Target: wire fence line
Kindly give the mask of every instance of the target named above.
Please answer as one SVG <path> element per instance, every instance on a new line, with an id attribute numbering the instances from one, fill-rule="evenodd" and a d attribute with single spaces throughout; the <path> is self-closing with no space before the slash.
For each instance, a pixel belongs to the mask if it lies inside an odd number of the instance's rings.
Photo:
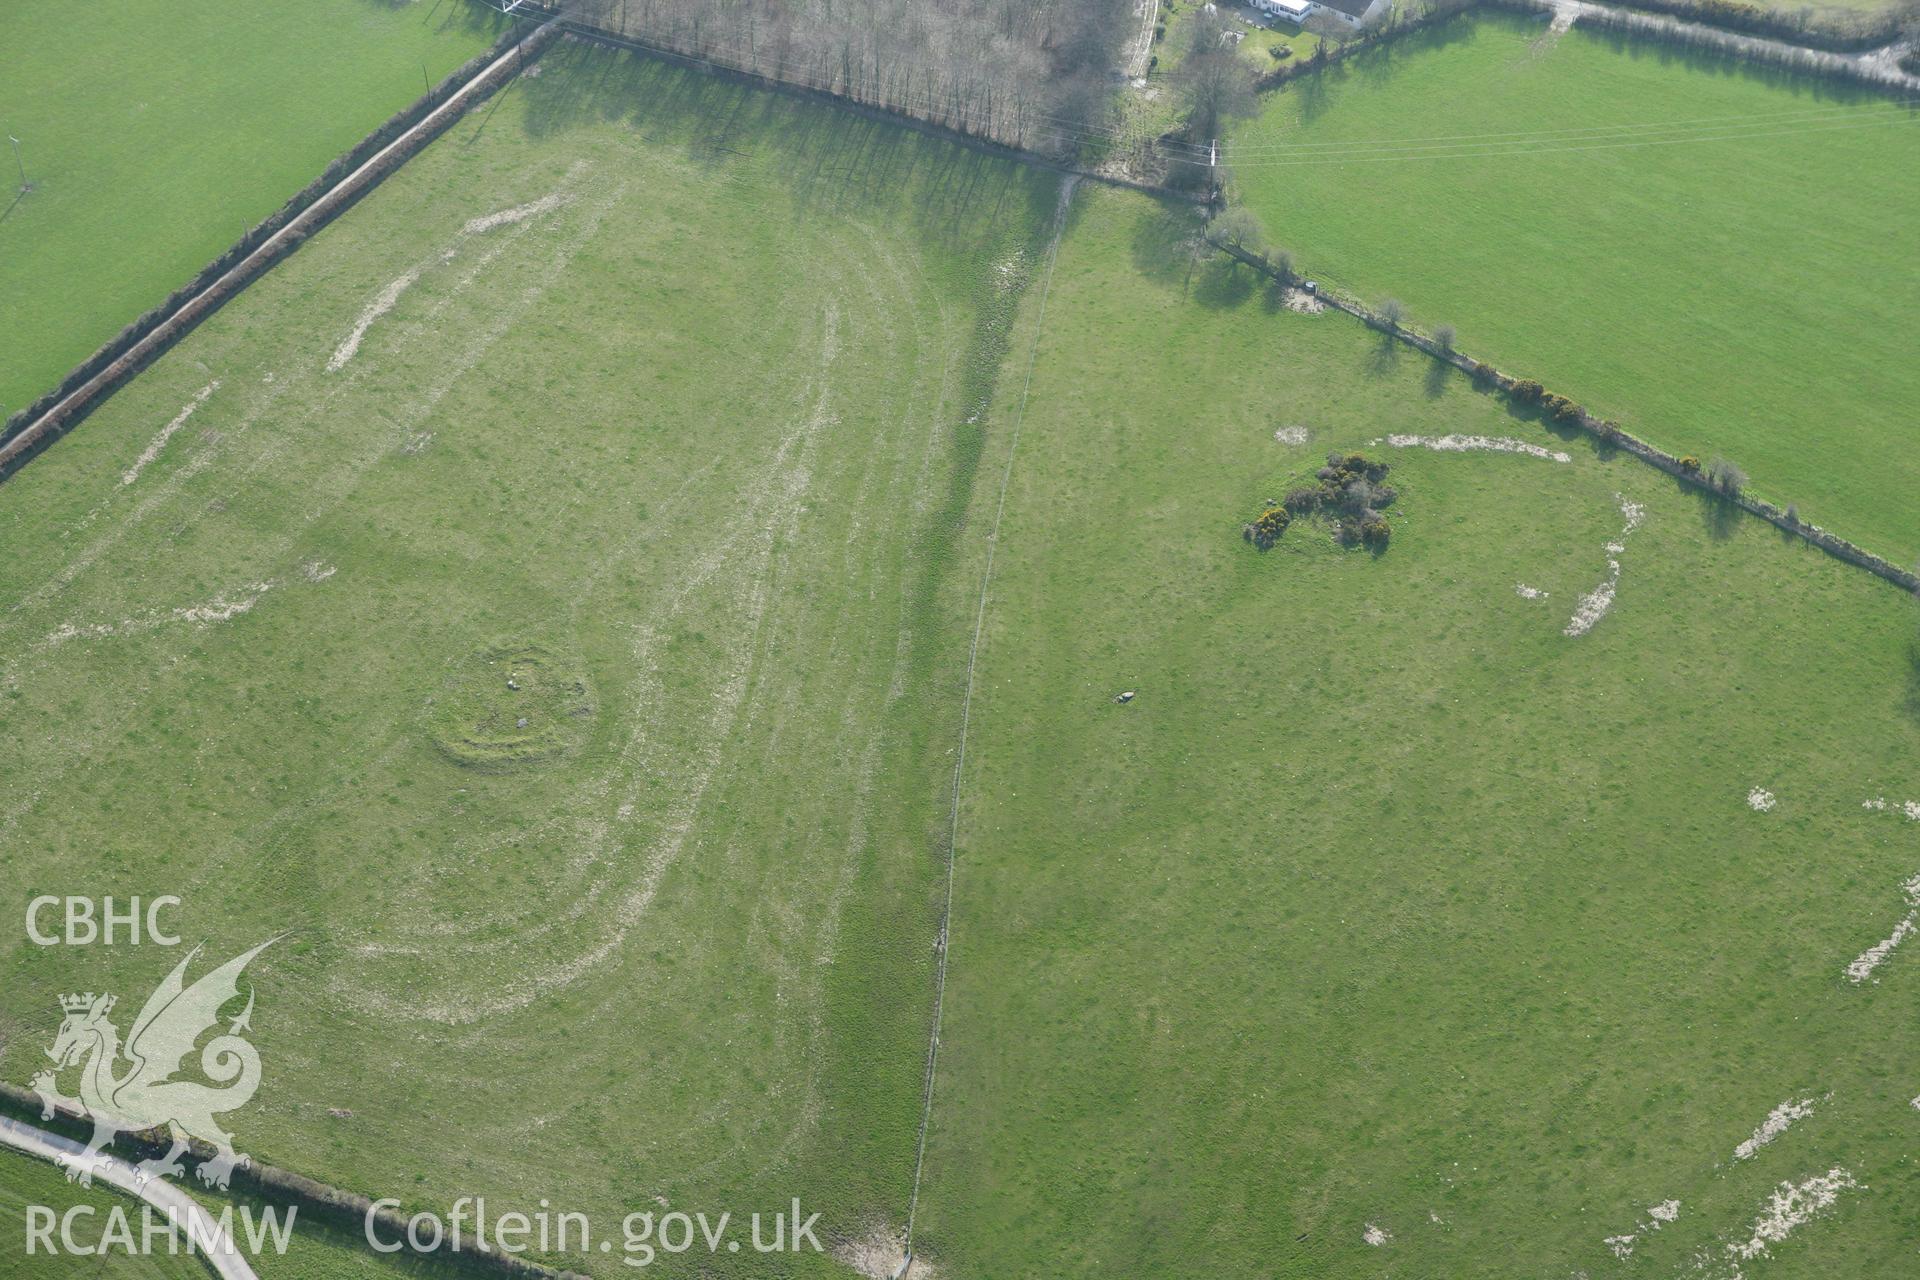
<path id="1" fill-rule="evenodd" d="M 1059 246 L 1079 174 L 1063 175 L 1048 247 L 1046 266 L 1036 307 L 1035 325 L 1021 390 L 1013 417 L 1006 462 L 1000 479 L 968 655 L 959 738 L 951 790 L 949 824 L 945 855 L 945 890 L 937 942 L 935 994 L 923 1085 L 923 1105 L 916 1138 L 916 1151 L 904 1240 L 905 1257 L 895 1276 L 902 1276 L 911 1264 L 914 1233 L 935 1090 L 939 1046 L 949 962 L 958 827 L 970 716 L 979 649 L 988 605 L 997 545 L 1045 320 L 1045 312 Z"/>

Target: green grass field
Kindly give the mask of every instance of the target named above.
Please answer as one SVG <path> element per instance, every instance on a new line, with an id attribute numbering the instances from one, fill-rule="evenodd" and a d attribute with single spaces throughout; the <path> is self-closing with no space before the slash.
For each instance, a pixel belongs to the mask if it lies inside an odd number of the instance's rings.
<path id="1" fill-rule="evenodd" d="M 118 1206 L 138 1243 L 146 1220 L 139 1201 L 110 1189 L 78 1187 L 52 1165 L 11 1150 L 0 1149 L 0 1277 L 100 1277 L 109 1280 L 201 1280 L 213 1274 L 202 1259 L 189 1251 L 183 1235 L 174 1253 L 169 1253 L 163 1237 L 155 1236 L 155 1249 L 128 1249 L 111 1237 L 111 1209 Z M 270 1244 L 263 1250 L 253 1250 L 242 1211 L 264 1215 L 265 1201 L 238 1195 L 231 1201 L 203 1193 L 199 1197 L 216 1217 L 231 1203 L 233 1239 L 261 1276 L 286 1280 L 473 1280 L 475 1269 L 411 1256 L 383 1257 L 366 1248 L 359 1234 L 315 1221 L 295 1209 L 284 1253 Z M 104 1250 L 90 1257 L 66 1253 L 61 1230 L 56 1227 L 51 1238 L 62 1251 L 50 1253 L 37 1246 L 33 1256 L 25 1253 L 29 1206 L 44 1207 L 63 1217 L 74 1207 L 83 1205 L 92 1211 L 72 1218 L 71 1239 L 82 1247 Z M 275 1205 L 275 1212 L 285 1221 L 286 1207 Z M 272 1240 L 263 1226 L 261 1240 Z"/>
<path id="2" fill-rule="evenodd" d="M 55 893 L 83 866 L 93 893 L 182 895 L 183 926 L 213 961 L 285 931 L 258 963 L 258 1042 L 269 1073 L 254 1104 L 233 1118 L 244 1150 L 315 1177 L 441 1209 L 468 1192 L 530 1210 L 540 1196 L 612 1223 L 632 1208 L 767 1212 L 796 1196 L 843 1237 L 898 1225 L 912 1171 L 949 776 L 964 658 L 956 542 L 1009 321 L 1055 207 L 1056 176 L 716 81 L 563 46 L 487 114 L 471 116 L 0 489 L 6 543 L 47 553 L 6 559 L 2 732 L 37 764 L 0 809 L 10 883 Z M 114 988 L 131 1005 L 177 958 L 156 947 L 46 951 L 0 933 L 2 1071 L 25 1082 L 57 1021 L 60 991 Z"/>
<path id="3" fill-rule="evenodd" d="M 0 1277 L 109 1277 L 113 1280 L 200 1280 L 209 1273 L 199 1259 L 163 1253 L 128 1255 L 116 1252 L 104 1258 L 26 1252 L 29 1207 L 41 1206 L 63 1215 L 75 1206 L 84 1205 L 93 1212 L 75 1219 L 74 1237 L 89 1246 L 97 1242 L 111 1208 L 117 1204 L 124 1212 L 137 1215 L 137 1202 L 100 1188 L 80 1189 L 69 1182 L 51 1165 L 10 1150 L 0 1149 Z M 132 1218 L 138 1232 L 139 1217 Z"/>
<path id="4" fill-rule="evenodd" d="M 259 1160 L 444 1215 L 457 1196 L 588 1213 L 605 1240 L 626 1213 L 820 1211 L 820 1235 L 883 1276 L 913 1180 L 955 769 L 965 728 L 948 984 L 917 1246 L 942 1280 L 1046 1276 L 1871 1278 L 1904 1276 L 1920 1224 L 1920 1028 L 1911 1017 L 1919 942 L 1854 984 L 1845 969 L 1916 909 L 1902 891 L 1920 864 L 1920 609 L 1885 583 L 1540 423 L 1338 313 L 1296 314 L 1253 272 L 1192 254 L 1192 211 L 1082 183 L 1050 260 L 1059 176 L 713 78 L 561 43 L 487 111 L 467 117 L 0 488 L 0 734 L 14 749 L 0 832 L 14 894 L 180 895 L 179 928 L 210 965 L 278 934 L 252 973 L 264 1084 L 230 1123 Z M 1662 290 L 1601 253 L 1640 224 L 1545 152 L 1428 228 L 1407 280 L 1366 281 L 1421 165 L 1379 165 L 1383 187 L 1270 178 L 1272 232 L 1317 273 L 1460 325 L 1462 343 L 1611 410 L 1666 445 L 1661 407 L 1847 533 L 1901 528 L 1897 420 L 1896 328 L 1821 335 L 1800 369 L 1854 368 L 1811 389 L 1752 364 L 1838 303 L 1737 340 L 1691 337 L 1698 375 L 1676 384 Z M 1524 59 L 1614 68 L 1620 113 L 1685 114 L 1645 85 L 1777 95 L 1779 88 L 1496 24 L 1455 27 L 1273 106 L 1427 132 L 1470 131 L 1502 109 L 1471 73 L 1526 81 L 1529 129 L 1563 120 Z M 27 1082 L 72 990 L 116 991 L 127 1015 L 181 956 L 163 947 L 43 948 L 0 930 L 0 1077 Z M 1342 448 L 1392 463 L 1391 548 L 1349 552 L 1304 518 L 1263 554 L 1241 527 Z M 1544 362 L 1587 349 L 1536 320 L 1571 293 L 1633 312 L 1604 333 L 1623 407 Z M 1899 174 L 1827 216 L 1830 234 L 1896 294 Z M 1477 235 L 1529 264 L 1507 312 L 1441 309 Z M 659 1255 L 666 1275 L 848 1276 L 841 1256 Z M 261 1272 L 326 1280 L 379 1268 L 333 1236 Z M 65 1183 L 0 1152 L 0 1229 Z M 1769 1193 L 1834 1172 L 1836 1198 L 1765 1240 Z M 1729 252 L 1731 230 L 1708 245 L 1670 234 L 1644 249 L 1670 275 Z M 1507 438 L 1551 456 L 1390 446 L 1387 435 Z M 1667 209 L 1689 179 L 1670 146 L 1636 154 Z M 1755 278 L 1689 282 L 1714 314 L 1753 303 Z M 1461 90 L 1446 111 L 1399 87 L 1441 63 Z M 1734 1154 L 1777 1106 L 1812 1109 L 1747 1160 Z M 1870 131 L 1777 140 L 1825 163 Z M 1772 430 L 1820 396 L 1854 406 L 1792 435 Z M 633 1273 L 614 1251 L 546 1258 L 606 1277 Z M 1814 500 L 1823 475 L 1863 513 L 1851 526 Z M 1581 215 L 1594 257 L 1544 252 Z M 1492 236 L 1497 200 L 1530 226 Z M 1590 631 L 1565 630 L 1610 581 Z"/>
<path id="5" fill-rule="evenodd" d="M 16 201 L 19 175 L 9 143 L 0 197 L 0 414 L 21 408 L 56 384 L 69 368 L 180 285 L 394 111 L 492 42 L 480 5 L 337 0 L 263 6 L 226 0 L 180 6 L 151 0 L 15 6 L 5 19 L 6 73 L 0 76 L 0 131 L 18 137 L 32 193 Z"/>
<path id="6" fill-rule="evenodd" d="M 1582 33 L 1546 38 L 1542 24 L 1494 16 L 1456 22 L 1369 53 L 1269 98 L 1262 116 L 1239 130 L 1228 150 L 1242 195 L 1303 270 L 1375 302 L 1396 295 L 1420 326 L 1454 323 L 1466 351 L 1574 397 L 1673 452 L 1726 456 L 1746 468 L 1758 490 L 1904 564 L 1920 556 L 1920 522 L 1905 495 L 1920 483 L 1920 459 L 1908 445 L 1920 374 L 1907 337 L 1920 320 L 1915 204 L 1920 201 L 1920 130 L 1907 110 L 1839 88 Z"/>
<path id="7" fill-rule="evenodd" d="M 1743 1269 L 1748 1278 L 1905 1275 L 1914 1239 L 1920 1038 L 1911 1015 L 1920 955 L 1899 951 L 1859 987 L 1842 970 L 1909 911 L 1899 886 L 1920 868 L 1920 825 L 1863 801 L 1920 798 L 1920 613 L 1910 599 L 1755 522 L 1733 523 L 1624 454 L 1604 461 L 1338 315 L 1281 311 L 1250 272 L 1188 267 L 1170 247 L 1187 225 L 1140 196 L 1083 188 L 1053 277 L 1001 533 L 968 742 L 948 999 L 920 1244 L 941 1275 L 1478 1276 L 1728 1275 L 1772 1187 L 1845 1167 L 1861 1186 Z M 1376 559 L 1299 522 L 1266 554 L 1241 542 L 1240 524 L 1339 449 L 1390 434 L 1477 433 L 1570 452 L 1573 460 L 1390 448 L 1393 546 Z M 1608 541 L 1623 542 L 1614 608 L 1584 636 L 1562 634 L 1583 595 L 1607 577 Z M 1833 1095 L 1749 1162 L 1732 1152 L 1784 1100 Z M 1603 1242 L 1640 1229 L 1630 1273 Z M 1648 1210 L 1672 1198 L 1681 1216 L 1649 1235 Z M 1617 494 L 1644 506 L 1643 526 L 1626 536 Z M 1003 401 L 990 433 L 1004 449 L 1014 406 Z M 1753 787 L 1776 793 L 1771 813 L 1748 808 Z M 1035 338 L 1031 292 L 1015 348 Z"/>

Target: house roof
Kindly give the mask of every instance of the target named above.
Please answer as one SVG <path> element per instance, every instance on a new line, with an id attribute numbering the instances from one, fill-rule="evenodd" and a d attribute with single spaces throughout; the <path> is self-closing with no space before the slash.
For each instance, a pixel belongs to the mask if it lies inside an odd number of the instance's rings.
<path id="1" fill-rule="evenodd" d="M 1331 9 L 1345 14 L 1356 19 L 1364 18 L 1376 0 L 1316 0 L 1320 7 Z"/>

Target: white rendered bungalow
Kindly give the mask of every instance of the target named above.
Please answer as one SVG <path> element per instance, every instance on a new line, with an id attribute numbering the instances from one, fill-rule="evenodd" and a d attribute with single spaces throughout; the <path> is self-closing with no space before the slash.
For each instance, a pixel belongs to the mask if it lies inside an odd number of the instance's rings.
<path id="1" fill-rule="evenodd" d="M 1255 11 L 1299 25 L 1315 13 L 1325 13 L 1356 29 L 1386 12 L 1389 7 L 1388 0 L 1249 0 Z"/>

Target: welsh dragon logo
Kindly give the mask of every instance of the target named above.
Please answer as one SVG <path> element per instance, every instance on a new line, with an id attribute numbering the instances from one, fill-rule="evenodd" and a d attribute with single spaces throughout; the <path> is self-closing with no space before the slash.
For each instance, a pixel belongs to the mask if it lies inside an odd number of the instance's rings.
<path id="1" fill-rule="evenodd" d="M 241 1033 L 249 1031 L 254 1002 L 250 989 L 245 1009 L 200 1049 L 200 1069 L 213 1084 L 174 1078 L 203 1034 L 220 1023 L 220 1010 L 240 995 L 238 980 L 249 963 L 275 939 L 270 939 L 186 986 L 185 972 L 201 948 L 194 948 L 148 998 L 123 1041 L 110 1016 L 117 997 L 90 993 L 61 997 L 63 1020 L 48 1055 L 55 1065 L 38 1073 L 29 1084 L 42 1101 L 42 1119 L 51 1119 L 56 1109 L 84 1115 L 95 1127 L 85 1152 L 60 1161 L 68 1179 L 86 1186 L 107 1159 L 102 1150 L 121 1132 L 165 1129 L 171 1144 L 165 1155 L 139 1162 L 139 1179 L 181 1176 L 190 1138 L 213 1146 L 215 1154 L 201 1162 L 195 1173 L 209 1187 L 227 1189 L 232 1170 L 248 1163 L 213 1116 L 240 1108 L 252 1098 L 262 1077 L 258 1051 Z M 69 1098 L 56 1091 L 57 1075 L 71 1068 L 80 1069 L 78 1098 Z"/>

